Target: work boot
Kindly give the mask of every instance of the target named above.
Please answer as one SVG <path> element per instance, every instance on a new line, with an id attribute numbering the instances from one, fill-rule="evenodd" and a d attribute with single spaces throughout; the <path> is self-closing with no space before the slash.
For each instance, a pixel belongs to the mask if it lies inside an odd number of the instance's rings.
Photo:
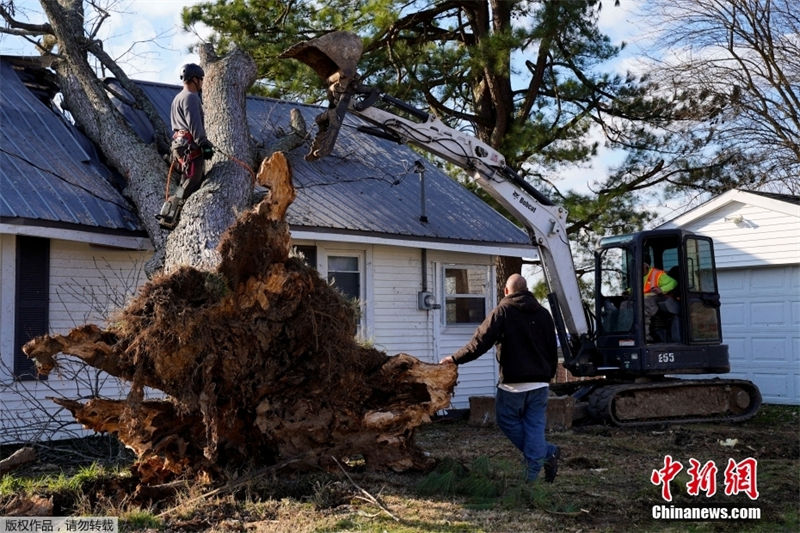
<path id="1" fill-rule="evenodd" d="M 556 447 L 554 454 L 547 459 L 544 464 L 545 482 L 552 483 L 556 477 L 558 468 L 558 462 L 560 455 L 561 451 L 559 447 Z"/>

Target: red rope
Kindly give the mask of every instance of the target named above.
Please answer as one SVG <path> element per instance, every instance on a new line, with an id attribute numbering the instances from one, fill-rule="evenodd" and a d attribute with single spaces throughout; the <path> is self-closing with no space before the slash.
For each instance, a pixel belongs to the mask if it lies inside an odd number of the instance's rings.
<path id="1" fill-rule="evenodd" d="M 251 167 L 244 162 L 238 159 L 233 156 L 222 151 L 218 149 L 216 150 L 225 156 L 248 171 L 251 176 L 251 188 L 253 188 L 255 184 L 256 180 L 256 175 Z M 165 201 L 169 199 L 169 194 L 170 182 L 173 169 L 175 164 L 175 160 L 173 159 L 170 166 L 166 183 L 165 192 Z"/>

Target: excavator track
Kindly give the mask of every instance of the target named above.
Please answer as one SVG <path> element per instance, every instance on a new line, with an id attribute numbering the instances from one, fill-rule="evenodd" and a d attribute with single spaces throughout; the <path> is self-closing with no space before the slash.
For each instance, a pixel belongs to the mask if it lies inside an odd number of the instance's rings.
<path id="1" fill-rule="evenodd" d="M 755 415 L 761 404 L 761 395 L 757 387 L 750 381 L 715 378 L 704 380 L 671 380 L 643 383 L 631 383 L 603 386 L 594 390 L 588 399 L 590 413 L 595 417 L 618 426 L 639 426 L 659 424 L 707 422 L 738 422 L 746 420 Z"/>

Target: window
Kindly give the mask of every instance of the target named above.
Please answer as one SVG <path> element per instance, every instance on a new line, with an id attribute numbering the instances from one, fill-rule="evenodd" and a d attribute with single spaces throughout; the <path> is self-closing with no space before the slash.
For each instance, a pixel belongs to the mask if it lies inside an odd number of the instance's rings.
<path id="1" fill-rule="evenodd" d="M 352 299 L 361 300 L 361 277 L 358 256 L 343 256 L 328 255 L 328 272 L 327 277 L 328 281 L 348 299 Z"/>
<path id="2" fill-rule="evenodd" d="M 721 329 L 719 308 L 720 304 L 716 281 L 713 248 L 711 241 L 707 238 L 695 237 L 685 239 L 686 255 L 686 267 L 688 283 L 687 291 L 689 314 L 689 335 L 691 343 L 712 343 L 721 342 Z"/>
<path id="3" fill-rule="evenodd" d="M 687 289 L 691 292 L 704 293 L 716 293 L 717 289 L 715 281 L 713 252 L 711 243 L 708 239 L 690 238 L 686 240 L 687 267 L 689 284 Z"/>
<path id="4" fill-rule="evenodd" d="M 486 318 L 487 291 L 489 283 L 489 269 L 485 266 L 449 266 L 444 269 L 445 311 L 445 320 L 447 325 L 462 324 L 478 324 Z"/>
<path id="5" fill-rule="evenodd" d="M 24 381 L 43 379 L 38 376 L 33 361 L 27 358 L 21 347 L 34 337 L 47 333 L 49 328 L 49 272 L 50 240 L 32 237 L 16 236 L 16 288 L 14 348 L 14 375 L 17 380 Z"/>
<path id="6" fill-rule="evenodd" d="M 640 277 L 634 274 L 634 261 L 630 248 L 612 247 L 604 250 L 599 254 L 600 282 L 599 309 L 600 323 L 603 331 L 609 333 L 625 333 L 630 331 L 633 325 L 634 315 L 633 305 L 630 292 L 632 287 L 638 290 L 641 284 Z"/>
<path id="7" fill-rule="evenodd" d="M 315 269 L 317 268 L 317 251 L 316 246 L 310 245 L 295 245 L 294 248 L 297 253 L 302 259 L 305 264 Z"/>

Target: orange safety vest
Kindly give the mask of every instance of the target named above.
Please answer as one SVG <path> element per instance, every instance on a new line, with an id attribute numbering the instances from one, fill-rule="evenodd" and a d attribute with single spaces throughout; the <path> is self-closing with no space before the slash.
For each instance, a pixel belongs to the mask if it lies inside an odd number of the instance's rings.
<path id="1" fill-rule="evenodd" d="M 655 288 L 659 287 L 659 279 L 666 273 L 662 270 L 656 269 L 655 267 L 651 267 L 650 271 L 648 273 L 645 278 L 644 283 L 644 293 L 649 293 Z"/>

